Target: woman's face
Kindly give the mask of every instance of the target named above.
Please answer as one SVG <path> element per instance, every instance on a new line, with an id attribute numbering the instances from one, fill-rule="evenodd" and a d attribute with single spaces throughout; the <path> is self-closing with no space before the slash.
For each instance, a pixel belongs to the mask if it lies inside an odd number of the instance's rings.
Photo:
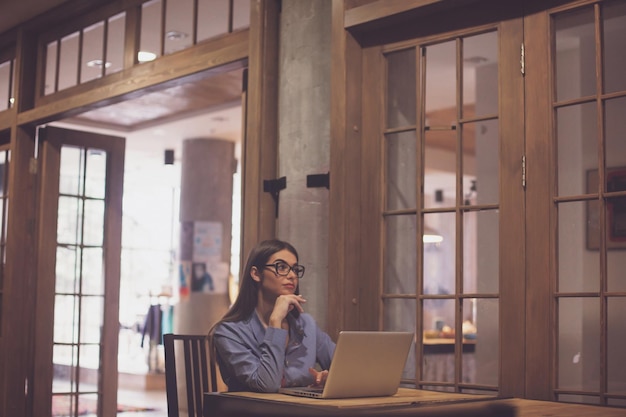
<path id="1" fill-rule="evenodd" d="M 285 276 L 278 275 L 273 265 L 278 262 L 283 262 L 290 266 L 296 265 L 298 261 L 294 254 L 285 249 L 277 252 L 272 255 L 267 262 L 268 266 L 253 267 L 251 274 L 253 279 L 260 283 L 260 288 L 265 297 L 271 297 L 275 298 L 281 295 L 294 294 L 298 285 L 298 277 L 292 270 Z"/>

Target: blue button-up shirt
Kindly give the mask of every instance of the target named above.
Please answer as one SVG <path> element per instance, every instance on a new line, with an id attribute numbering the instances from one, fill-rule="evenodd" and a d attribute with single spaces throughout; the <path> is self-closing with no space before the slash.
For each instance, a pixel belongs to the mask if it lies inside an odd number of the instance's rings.
<path id="1" fill-rule="evenodd" d="M 230 391 L 276 392 L 282 386 L 306 386 L 315 382 L 309 372 L 309 367 L 315 367 L 317 362 L 322 369 L 329 369 L 334 352 L 335 344 L 328 335 L 320 329 L 310 314 L 302 313 L 297 319 L 288 314 L 289 328 L 289 339 L 287 330 L 271 327 L 265 328 L 257 315 L 254 311 L 248 319 L 238 322 L 222 322 L 216 328 L 213 341 L 217 351 L 217 359 L 222 377 Z"/>

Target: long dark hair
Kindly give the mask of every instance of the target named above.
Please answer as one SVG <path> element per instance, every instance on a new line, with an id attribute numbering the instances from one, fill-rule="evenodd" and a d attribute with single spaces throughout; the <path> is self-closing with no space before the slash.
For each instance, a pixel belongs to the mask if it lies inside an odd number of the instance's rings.
<path id="1" fill-rule="evenodd" d="M 259 283 L 252 278 L 251 274 L 253 266 L 259 270 L 263 269 L 273 254 L 282 250 L 287 250 L 293 254 L 298 261 L 298 254 L 296 250 L 290 243 L 275 239 L 260 242 L 256 247 L 252 249 L 248 257 L 243 273 L 240 278 L 239 291 L 237 298 L 231 307 L 216 325 L 222 322 L 234 322 L 243 320 L 248 318 L 256 308 L 258 300 L 258 287 Z"/>

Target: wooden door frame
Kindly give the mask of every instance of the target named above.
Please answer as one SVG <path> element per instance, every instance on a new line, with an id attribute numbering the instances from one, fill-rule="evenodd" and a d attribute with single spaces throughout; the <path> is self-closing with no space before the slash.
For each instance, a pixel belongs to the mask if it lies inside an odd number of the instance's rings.
<path id="1" fill-rule="evenodd" d="M 40 170 L 44 174 L 40 177 L 39 192 L 37 287 L 37 298 L 34 340 L 35 349 L 34 364 L 38 383 L 33 386 L 33 407 L 34 415 L 46 415 L 50 410 L 49 396 L 53 375 L 52 367 L 53 359 L 53 335 L 54 325 L 50 326 L 50 322 L 41 318 L 54 317 L 54 309 L 57 220 L 59 190 L 60 150 L 63 145 L 100 148 L 107 151 L 107 169 L 105 211 L 103 245 L 104 249 L 103 260 L 105 267 L 104 287 L 105 302 L 103 306 L 103 326 L 101 339 L 102 347 L 99 369 L 102 393 L 101 412 L 103 416 L 115 416 L 117 412 L 117 376 L 119 324 L 119 299 L 121 264 L 122 206 L 125 145 L 124 138 L 78 131 L 49 127 L 42 131 L 40 145 L 42 157 Z M 54 251 L 50 248 L 52 239 L 54 243 Z"/>

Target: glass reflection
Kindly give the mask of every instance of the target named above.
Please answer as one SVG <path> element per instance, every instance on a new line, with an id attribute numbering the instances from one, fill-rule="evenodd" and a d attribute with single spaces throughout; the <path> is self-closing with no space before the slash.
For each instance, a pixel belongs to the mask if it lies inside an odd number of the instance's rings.
<path id="1" fill-rule="evenodd" d="M 626 34 L 626 1 L 614 1 L 604 3 L 602 9 L 603 27 L 603 56 L 604 84 L 605 92 L 609 93 L 626 90 L 626 77 L 623 76 L 626 71 L 626 61 L 622 59 L 625 46 Z"/>
<path id="2" fill-rule="evenodd" d="M 463 115 L 464 119 L 498 113 L 498 39 L 496 31 L 469 37 L 463 39 Z"/>
<path id="3" fill-rule="evenodd" d="M 622 97 L 614 99 L 607 100 L 605 104 L 605 137 L 606 159 L 606 165 L 611 172 L 607 172 L 607 191 L 617 191 L 626 189 L 624 177 L 626 172 L 626 140 L 624 140 L 624 132 L 626 129 L 626 120 L 624 116 L 626 113 L 626 97 Z M 614 182 L 614 186 L 609 185 L 612 179 Z"/>
<path id="4" fill-rule="evenodd" d="M 586 7 L 559 14 L 554 17 L 554 21 L 556 45 L 556 85 L 557 101 L 563 101 L 596 94 L 595 59 L 594 18 L 593 7 Z"/>
<path id="5" fill-rule="evenodd" d="M 77 332 L 78 302 L 78 296 L 68 295 L 55 295 L 54 320 L 54 343 L 77 343 Z"/>
<path id="6" fill-rule="evenodd" d="M 82 250 L 83 254 L 83 260 L 82 264 L 83 268 L 82 279 L 82 293 L 92 295 L 104 295 L 104 276 L 103 253 L 103 248 L 85 248 Z"/>
<path id="7" fill-rule="evenodd" d="M 123 12 L 108 19 L 108 28 L 106 57 L 106 61 L 111 62 L 111 66 L 105 67 L 105 74 L 110 74 L 121 71 L 124 67 L 124 44 L 125 34 L 126 14 Z"/>
<path id="8" fill-rule="evenodd" d="M 626 362 L 623 358 L 626 347 L 626 338 L 623 337 L 626 332 L 624 320 L 626 316 L 626 299 L 621 297 L 609 297 L 607 303 L 607 331 L 608 335 L 607 344 L 607 360 L 608 380 L 607 391 L 623 395 L 626 394 Z"/>
<path id="9" fill-rule="evenodd" d="M 102 246 L 104 234 L 104 220 L 105 202 L 102 200 L 85 200 L 84 229 L 84 234 L 83 241 L 84 245 L 95 246 Z"/>
<path id="10" fill-rule="evenodd" d="M 161 41 L 160 37 L 161 31 L 161 13 L 162 5 L 161 0 L 153 0 L 142 4 L 140 39 L 140 51 L 152 53 L 156 57 L 161 56 Z"/>
<path id="11" fill-rule="evenodd" d="M 383 327 L 385 331 L 400 331 L 415 332 L 416 324 L 416 299 L 385 299 L 383 303 Z M 415 341 L 414 341 L 408 355 L 404 370 L 402 376 L 403 379 L 414 379 L 416 367 L 415 360 Z"/>
<path id="12" fill-rule="evenodd" d="M 229 6 L 229 0 L 198 0 L 198 15 L 197 36 L 198 42 L 220 35 L 224 34 L 228 32 Z"/>
<path id="13" fill-rule="evenodd" d="M 62 90 L 77 85 L 78 79 L 78 70 L 79 38 L 79 32 L 75 32 L 61 39 L 59 65 L 59 69 L 58 90 Z"/>
<path id="14" fill-rule="evenodd" d="M 473 123 L 464 124 L 462 132 L 463 144 L 463 193 L 464 199 L 463 204 L 472 205 L 497 204 L 499 199 L 499 123 L 496 119 Z"/>
<path id="15" fill-rule="evenodd" d="M 593 229 L 585 224 L 586 202 L 579 201 L 575 202 L 559 203 L 558 208 L 558 288 L 559 292 L 599 291 L 599 251 L 588 250 L 590 244 L 599 243 L 599 229 Z"/>
<path id="16" fill-rule="evenodd" d="M 386 167 L 387 171 L 386 180 L 386 192 L 387 210 L 394 210 L 416 208 L 416 193 L 417 189 L 416 178 L 416 167 L 417 145 L 414 131 L 386 135 L 387 137 L 387 156 Z"/>
<path id="17" fill-rule="evenodd" d="M 46 56 L 45 79 L 44 94 L 47 95 L 56 92 L 56 71 L 58 46 L 58 42 L 55 41 L 48 44 L 46 48 Z"/>
<path id="18" fill-rule="evenodd" d="M 463 293 L 470 294 L 476 293 L 491 294 L 499 293 L 499 210 L 486 210 L 475 212 L 467 212 L 463 214 Z"/>
<path id="19" fill-rule="evenodd" d="M 572 195 L 585 194 L 584 174 L 587 170 L 597 169 L 598 153 L 596 128 L 597 124 L 596 119 L 597 112 L 595 103 L 586 103 L 557 109 L 556 119 L 557 123 L 558 183 L 558 192 L 559 196 Z"/>
<path id="20" fill-rule="evenodd" d="M 384 277 L 384 292 L 390 294 L 416 294 L 417 268 L 417 263 L 416 256 L 417 252 L 416 239 L 417 234 L 416 225 L 416 215 L 400 215 L 398 216 L 387 216 L 385 219 L 385 250 Z"/>
<path id="21" fill-rule="evenodd" d="M 411 126 L 416 125 L 416 61 L 415 48 L 404 50 L 386 54 L 387 66 L 387 128 L 393 128 Z"/>
<path id="22" fill-rule="evenodd" d="M 80 81 L 81 83 L 95 79 L 100 78 L 103 73 L 102 67 L 110 66 L 112 64 L 104 59 L 103 47 L 104 33 L 104 22 L 99 22 L 83 29 L 83 36 L 81 56 L 81 66 Z"/>
<path id="23" fill-rule="evenodd" d="M 600 315 L 599 300 L 595 298 L 559 298 L 558 303 L 558 389 L 574 390 L 599 391 L 600 369 Z"/>
<path id="24" fill-rule="evenodd" d="M 187 48 L 193 44 L 193 9 L 194 5 L 193 0 L 176 0 L 175 2 L 171 1 L 166 2 L 166 14 L 164 48 L 164 54 L 170 54 L 181 50 Z"/>
<path id="25" fill-rule="evenodd" d="M 464 382 L 496 386 L 498 385 L 499 365 L 499 299 L 476 298 L 463 300 L 463 319 L 462 326 L 464 345 L 463 365 L 462 369 Z"/>
<path id="26" fill-rule="evenodd" d="M 8 109 L 10 104 L 10 95 L 11 87 L 10 83 L 11 75 L 11 65 L 12 61 L 10 60 L 4 62 L 0 62 L 0 111 Z"/>
<path id="27" fill-rule="evenodd" d="M 103 302 L 104 298 L 99 296 L 83 296 L 81 300 L 81 313 L 80 320 L 81 324 L 80 343 L 99 343 L 101 340 L 101 334 L 103 318 Z"/>

